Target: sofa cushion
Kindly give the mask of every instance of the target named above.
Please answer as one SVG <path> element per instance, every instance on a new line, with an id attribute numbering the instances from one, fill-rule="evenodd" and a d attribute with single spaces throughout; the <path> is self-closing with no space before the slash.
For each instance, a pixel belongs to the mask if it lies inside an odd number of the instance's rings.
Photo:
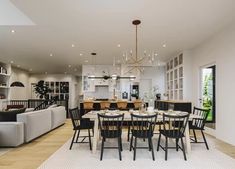
<path id="1" fill-rule="evenodd" d="M 19 114 L 17 116 L 17 121 L 19 122 L 23 122 L 24 124 L 24 130 L 25 138 L 24 136 L 25 142 L 28 142 L 35 138 L 36 138 L 45 133 L 51 130 L 51 110 L 49 109 L 44 109 L 38 111 L 30 112 Z"/>
<path id="2" fill-rule="evenodd" d="M 56 104 L 51 104 L 53 105 L 49 105 L 45 108 L 54 108 L 59 106 Z"/>
<path id="3" fill-rule="evenodd" d="M 0 122 L 0 146 L 3 147 L 15 147 L 19 145 L 23 144 L 24 140 L 24 124 L 21 122 Z"/>
<path id="4" fill-rule="evenodd" d="M 6 121 L 10 122 L 8 121 L 14 121 L 15 123 L 17 114 L 20 114 L 25 112 L 26 108 L 20 108 L 22 109 L 17 109 L 6 111 L 0 111 L 0 121 Z"/>
<path id="5" fill-rule="evenodd" d="M 65 123 L 66 117 L 66 111 L 64 106 L 58 106 L 60 107 L 51 108 L 52 117 L 52 121 L 51 126 L 52 124 L 51 128 L 53 129 Z"/>

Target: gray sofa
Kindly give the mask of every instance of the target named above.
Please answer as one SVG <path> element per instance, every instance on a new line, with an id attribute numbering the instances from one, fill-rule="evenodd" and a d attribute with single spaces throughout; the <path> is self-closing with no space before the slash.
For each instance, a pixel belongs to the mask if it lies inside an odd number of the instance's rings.
<path id="1" fill-rule="evenodd" d="M 66 112 L 65 107 L 61 106 L 53 108 L 51 108 L 51 129 L 54 129 L 59 126 L 65 123 L 66 117 Z"/>
<path id="2" fill-rule="evenodd" d="M 0 146 L 3 147 L 15 147 L 20 145 L 24 143 L 24 124 L 21 122 L 0 122 Z"/>
<path id="3" fill-rule="evenodd" d="M 24 141 L 27 142 L 28 142 L 37 137 L 51 130 L 51 109 L 46 109 L 42 110 L 36 111 L 20 114 L 17 115 L 17 121 L 19 122 L 23 122 L 24 124 Z"/>
<path id="4" fill-rule="evenodd" d="M 19 114 L 17 114 L 17 122 L 0 122 L 0 146 L 4 146 L 11 147 L 17 146 L 25 142 L 28 142 L 48 132 L 65 123 L 66 117 L 66 112 L 65 107 L 61 106 L 57 107 L 55 107 L 46 109 Z M 8 139 L 15 140 L 13 144 L 10 140 L 10 143 Z"/>

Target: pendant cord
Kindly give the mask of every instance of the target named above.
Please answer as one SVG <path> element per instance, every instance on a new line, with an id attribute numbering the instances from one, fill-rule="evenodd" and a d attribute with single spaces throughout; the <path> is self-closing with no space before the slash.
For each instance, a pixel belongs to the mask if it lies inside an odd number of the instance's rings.
<path id="1" fill-rule="evenodd" d="M 138 53 L 137 46 L 138 39 L 137 38 L 137 24 L 136 27 L 136 62 L 137 60 L 138 56 L 137 58 Z"/>

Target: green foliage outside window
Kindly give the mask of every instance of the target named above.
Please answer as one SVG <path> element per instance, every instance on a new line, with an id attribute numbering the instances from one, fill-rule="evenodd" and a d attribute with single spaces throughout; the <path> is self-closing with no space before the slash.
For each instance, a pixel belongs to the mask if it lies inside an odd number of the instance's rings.
<path id="1" fill-rule="evenodd" d="M 212 93 L 213 91 L 212 86 L 213 88 L 212 83 L 212 74 L 208 75 L 206 75 L 204 79 L 203 94 L 203 108 L 206 109 L 210 109 L 210 112 L 208 116 L 207 121 L 212 121 L 213 119 L 212 109 L 213 101 L 213 93 Z"/>

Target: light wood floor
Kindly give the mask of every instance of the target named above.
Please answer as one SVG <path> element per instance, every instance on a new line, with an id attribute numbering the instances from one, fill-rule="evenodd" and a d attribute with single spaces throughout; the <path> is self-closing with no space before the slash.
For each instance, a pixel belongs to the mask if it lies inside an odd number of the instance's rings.
<path id="1" fill-rule="evenodd" d="M 70 121 L 67 121 L 65 125 L 62 126 L 31 142 L 32 143 L 25 144 L 8 152 L 0 157 L 0 169 L 35 169 L 40 166 L 40 164 L 44 161 L 57 150 L 71 137 L 73 133 L 72 128 Z"/>
<path id="2" fill-rule="evenodd" d="M 1 156 L 0 157 L 0 168 L 3 169 L 35 169 L 40 166 L 40 164 L 44 161 L 64 144 L 68 139 L 72 137 L 73 132 L 72 130 L 72 126 L 70 120 L 66 120 L 66 124 L 35 140 L 30 143 L 24 145 L 14 149 L 8 152 Z M 223 152 L 228 155 L 235 159 L 235 147 L 207 135 L 207 137 L 210 137 L 216 143 L 216 147 L 219 151 Z"/>

